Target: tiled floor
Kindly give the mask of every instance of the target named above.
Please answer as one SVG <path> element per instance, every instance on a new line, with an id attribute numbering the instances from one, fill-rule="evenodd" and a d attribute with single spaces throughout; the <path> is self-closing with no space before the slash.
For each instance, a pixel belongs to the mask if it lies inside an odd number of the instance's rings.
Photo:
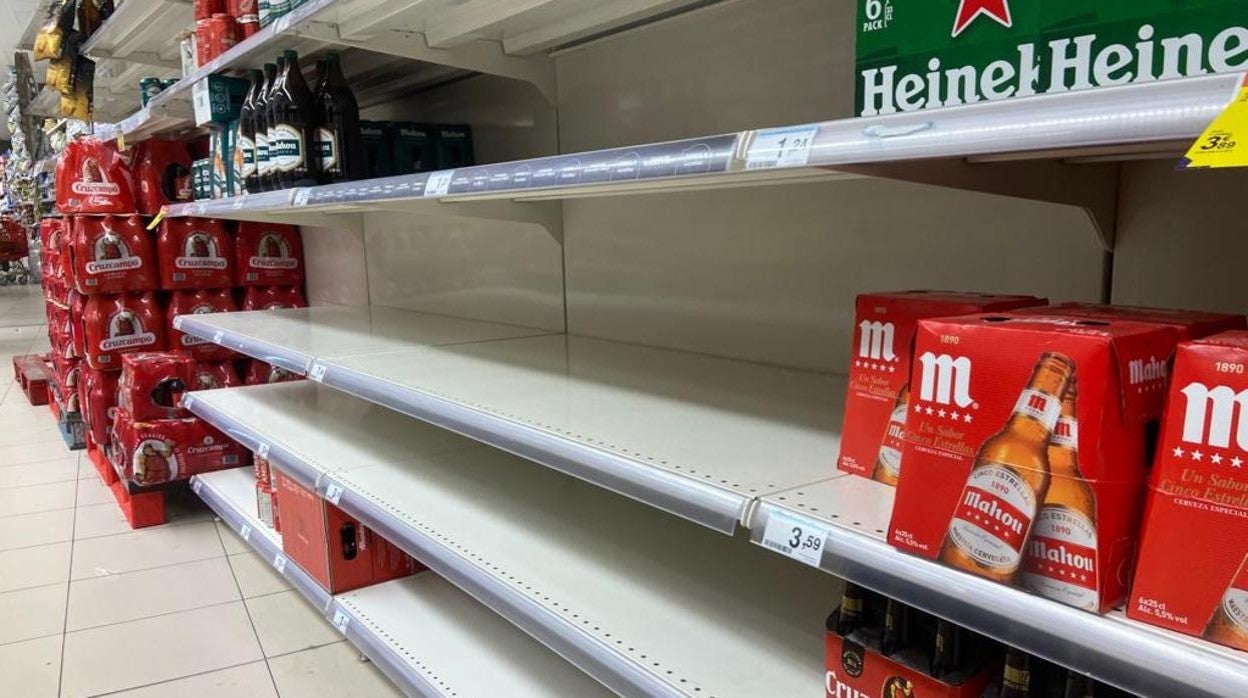
<path id="1" fill-rule="evenodd" d="M 30 407 L 13 380 L 10 356 L 48 350 L 39 289 L 0 286 L 0 698 L 21 698 L 101 696 L 201 698 L 397 696 L 402 695 L 325 621 L 189 493 L 170 501 L 171 523 L 133 532 L 85 459 L 65 449 L 46 407 Z"/>

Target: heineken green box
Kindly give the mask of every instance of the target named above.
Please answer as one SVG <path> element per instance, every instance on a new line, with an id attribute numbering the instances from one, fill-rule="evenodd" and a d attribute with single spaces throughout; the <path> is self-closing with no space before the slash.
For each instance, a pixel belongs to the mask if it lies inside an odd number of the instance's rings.
<path id="1" fill-rule="evenodd" d="M 365 159 L 365 174 L 367 178 L 374 178 L 390 176 L 395 174 L 391 149 L 392 145 L 389 126 L 386 122 L 374 121 L 360 121 L 361 138 Z"/>
<path id="2" fill-rule="evenodd" d="M 196 126 L 206 126 L 214 123 L 227 123 L 238 119 L 249 84 L 247 80 L 219 75 L 210 75 L 192 85 L 192 102 Z"/>
<path id="3" fill-rule="evenodd" d="M 1248 69 L 1248 3 L 1238 0 L 857 0 L 856 115 L 871 116 L 1027 96 Z"/>
<path id="4" fill-rule="evenodd" d="M 471 128 L 467 125 L 438 125 L 436 129 L 436 144 L 437 158 L 436 169 L 440 170 L 471 166 L 475 164 Z"/>
<path id="5" fill-rule="evenodd" d="M 408 122 L 391 122 L 389 134 L 392 146 L 394 174 L 408 174 L 437 170 L 436 131 L 437 127 L 433 125 Z"/>

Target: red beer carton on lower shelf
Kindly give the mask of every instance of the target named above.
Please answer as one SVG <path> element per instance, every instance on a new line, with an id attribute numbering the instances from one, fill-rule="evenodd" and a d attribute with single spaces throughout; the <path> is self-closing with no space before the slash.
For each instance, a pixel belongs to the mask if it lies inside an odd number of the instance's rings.
<path id="1" fill-rule="evenodd" d="M 153 293 L 138 294 L 98 295 L 89 297 L 85 306 L 84 317 L 86 345 L 85 349 L 86 359 L 90 367 L 99 370 L 121 370 L 121 355 L 137 351 L 162 351 L 166 345 L 164 314 L 157 304 Z"/>
<path id="2" fill-rule="evenodd" d="M 298 287 L 250 287 L 246 288 L 243 295 L 242 310 L 247 311 L 269 310 L 303 308 L 307 306 L 306 300 Z"/>
<path id="3" fill-rule="evenodd" d="M 206 390 L 239 386 L 242 383 L 231 361 L 222 362 L 197 362 L 196 377 L 196 383 L 192 390 Z"/>
<path id="4" fill-rule="evenodd" d="M 280 511 L 283 547 L 285 554 L 330 592 L 334 594 L 410 575 L 423 567 L 396 546 L 286 475 L 279 470 L 277 474 L 277 504 Z"/>
<path id="5" fill-rule="evenodd" d="M 304 276 L 302 243 L 299 230 L 293 225 L 248 221 L 239 222 L 235 240 L 237 286 L 301 286 Z"/>
<path id="6" fill-rule="evenodd" d="M 252 359 L 248 363 L 244 379 L 244 385 L 259 385 L 302 380 L 301 376 L 258 359 Z"/>
<path id="7" fill-rule="evenodd" d="M 121 377 L 118 386 L 118 404 L 133 420 L 141 422 L 162 419 L 188 417 L 189 413 L 180 406 L 181 397 L 197 383 L 196 362 L 189 355 L 178 352 L 137 352 L 121 356 L 122 368 Z"/>
<path id="8" fill-rule="evenodd" d="M 1248 332 L 1233 331 L 1178 345 L 1160 440 L 1150 480 L 1150 488 L 1137 565 L 1127 615 L 1131 618 L 1248 651 L 1248 368 Z"/>
<path id="9" fill-rule="evenodd" d="M 1158 416 L 1167 380 L 1167 362 L 1177 342 L 1173 327 L 1133 322 L 1092 320 L 1062 316 L 1005 313 L 921 321 L 915 342 L 914 382 L 899 484 L 888 536 L 894 547 L 997 582 L 1017 586 L 1062 603 L 1095 612 L 1105 612 L 1125 595 L 1145 489 L 1148 422 Z"/>
<path id="10" fill-rule="evenodd" d="M 196 418 L 165 419 L 142 422 L 133 420 L 126 410 L 117 410 L 113 425 L 109 450 L 110 459 L 119 476 L 140 486 L 150 486 L 189 478 L 193 475 L 246 465 L 247 451 L 214 427 Z"/>
<path id="11" fill-rule="evenodd" d="M 918 320 L 925 318 L 952 316 L 987 311 L 1000 311 L 1046 303 L 1045 299 L 1027 296 L 917 290 L 862 294 L 857 297 L 853 342 L 853 361 L 849 368 L 849 381 L 837 469 L 893 485 L 897 482 L 909 394 L 910 355 Z"/>
<path id="12" fill-rule="evenodd" d="M 872 698 L 879 696 L 886 698 L 981 698 L 989 684 L 999 676 L 999 665 L 994 662 L 982 661 L 977 664 L 938 678 L 916 667 L 921 662 L 926 661 L 926 657 L 915 657 L 913 662 L 907 663 L 876 651 L 870 638 L 858 637 L 852 632 L 849 637 L 843 637 L 829 627 L 825 636 L 825 698 Z"/>

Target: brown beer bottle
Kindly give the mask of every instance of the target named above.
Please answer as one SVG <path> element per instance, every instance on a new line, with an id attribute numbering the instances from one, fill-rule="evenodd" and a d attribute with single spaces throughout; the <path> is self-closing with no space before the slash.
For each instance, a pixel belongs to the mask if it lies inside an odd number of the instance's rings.
<path id="1" fill-rule="evenodd" d="M 1204 631 L 1205 639 L 1227 646 L 1248 651 L 1248 557 L 1244 558 L 1239 569 L 1218 603 Z"/>
<path id="2" fill-rule="evenodd" d="M 1001 689 L 998 694 L 998 698 L 1028 698 L 1030 693 L 1031 679 L 1031 657 L 1017 648 L 1011 647 L 1007 649 Z"/>
<path id="3" fill-rule="evenodd" d="M 843 591 L 839 616 L 837 621 L 836 632 L 844 638 L 865 624 L 865 594 L 863 589 L 857 585 L 846 582 Z"/>
<path id="4" fill-rule="evenodd" d="M 929 666 L 929 674 L 934 678 L 939 679 L 959 668 L 961 660 L 961 629 L 952 622 L 942 619 L 937 619 L 933 644 L 933 649 Z"/>
<path id="5" fill-rule="evenodd" d="M 1047 454 L 1050 437 L 1059 417 L 1061 401 L 1074 370 L 1073 362 L 1063 355 L 1046 351 L 1039 359 L 1004 428 L 982 444 L 950 522 L 939 556 L 940 560 L 949 565 L 998 582 L 1013 584 L 1019 575 L 1023 552 L 1040 505 L 1045 499 L 1050 482 L 1050 467 Z"/>
<path id="6" fill-rule="evenodd" d="M 1052 479 L 1043 504 L 1037 517 L 1028 546 L 1023 582 L 1025 587 L 1037 594 L 1089 611 L 1096 611 L 1099 605 L 1096 565 L 1096 511 L 1095 496 L 1089 484 L 1081 475 L 1078 462 L 1078 426 L 1076 413 L 1077 391 L 1075 378 L 1072 376 L 1063 399 L 1061 416 L 1055 426 L 1047 451 Z"/>
<path id="7" fill-rule="evenodd" d="M 889 656 L 901 650 L 907 645 L 909 618 L 909 609 L 903 604 L 895 599 L 889 598 L 886 603 L 883 634 L 880 643 L 880 650 L 883 655 Z"/>
<path id="8" fill-rule="evenodd" d="M 909 405 L 909 387 L 907 382 L 900 390 L 891 413 L 871 478 L 889 485 L 896 486 L 899 479 L 904 431 Z"/>
<path id="9" fill-rule="evenodd" d="M 1093 698 L 1093 685 L 1091 680 L 1088 676 L 1073 670 L 1067 669 L 1063 698 Z"/>

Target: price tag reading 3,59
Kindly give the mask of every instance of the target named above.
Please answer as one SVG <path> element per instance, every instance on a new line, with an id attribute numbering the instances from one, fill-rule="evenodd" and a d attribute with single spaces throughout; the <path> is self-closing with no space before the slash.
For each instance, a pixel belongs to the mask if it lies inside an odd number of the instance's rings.
<path id="1" fill-rule="evenodd" d="M 806 518 L 774 510 L 769 514 L 762 541 L 763 546 L 814 567 L 820 567 L 824 545 L 829 533 L 829 528 Z"/>
<path id="2" fill-rule="evenodd" d="M 818 131 L 817 125 L 757 130 L 746 156 L 746 170 L 770 168 L 799 167 L 807 165 L 812 146 Z"/>

